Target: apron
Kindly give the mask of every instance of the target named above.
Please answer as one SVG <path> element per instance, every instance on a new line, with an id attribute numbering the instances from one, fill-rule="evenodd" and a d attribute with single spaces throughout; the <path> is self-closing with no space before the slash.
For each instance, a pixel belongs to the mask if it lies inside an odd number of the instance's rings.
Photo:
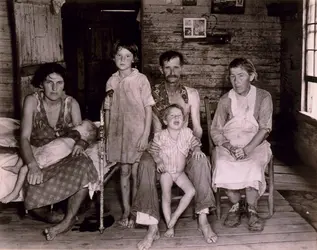
<path id="1" fill-rule="evenodd" d="M 244 159 L 236 160 L 227 149 L 222 146 L 215 147 L 214 158 L 213 189 L 215 189 L 219 187 L 231 190 L 236 190 L 243 189 L 247 187 L 252 187 L 259 191 L 259 196 L 263 194 L 266 188 L 265 174 L 265 170 L 272 154 L 268 141 L 264 141 L 255 148 L 251 154 Z M 256 92 L 256 88 L 251 85 L 250 92 L 246 98 L 239 102 L 237 95 L 232 89 L 229 93 L 229 97 L 231 100 L 231 106 L 233 117 L 230 121 L 227 122 L 223 128 L 224 135 L 230 142 L 232 146 L 242 147 L 246 146 L 253 138 L 257 133 L 259 129 L 259 125 L 254 117 L 254 111 Z"/>

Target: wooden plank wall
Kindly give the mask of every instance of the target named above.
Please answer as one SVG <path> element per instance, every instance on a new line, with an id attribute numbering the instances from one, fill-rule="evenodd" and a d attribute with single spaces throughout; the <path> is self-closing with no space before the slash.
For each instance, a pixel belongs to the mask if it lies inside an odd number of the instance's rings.
<path id="1" fill-rule="evenodd" d="M 19 2 L 15 4 L 15 15 L 18 39 L 19 43 L 20 61 L 21 66 L 35 65 L 47 62 L 58 61 L 63 61 L 63 55 L 62 31 L 61 18 L 61 14 L 55 15 L 51 14 L 50 5 L 51 1 L 46 0 L 19 0 Z"/>
<path id="2" fill-rule="evenodd" d="M 13 66 L 12 60 L 11 37 L 11 33 L 9 25 L 8 11 L 7 0 L 0 0 L 0 117 L 13 117 L 14 113 L 14 109 L 12 104 L 13 102 Z"/>
<path id="3" fill-rule="evenodd" d="M 217 14 L 218 24 L 216 29 L 225 29 L 232 34 L 232 39 L 230 44 L 222 45 L 202 45 L 198 42 L 185 42 L 182 37 L 182 18 L 187 17 L 207 17 L 208 25 L 208 33 L 215 24 L 215 18 L 210 14 L 211 6 L 211 0 L 197 0 L 197 6 L 182 6 L 182 0 L 143 0 L 142 38 L 143 62 L 144 73 L 148 75 L 153 83 L 160 75 L 158 67 L 158 58 L 160 54 L 166 50 L 173 49 L 182 52 L 186 58 L 186 63 L 184 67 L 184 76 L 183 83 L 198 89 L 202 98 L 207 95 L 216 100 L 225 92 L 230 85 L 227 80 L 227 66 L 234 58 L 243 56 L 252 60 L 256 66 L 261 82 L 256 85 L 267 89 L 272 94 L 276 113 L 279 113 L 280 79 L 280 56 L 281 34 L 281 26 L 279 17 L 268 17 L 265 1 L 246 1 L 245 12 L 243 15 L 237 15 Z M 200 108 L 204 111 L 203 102 Z"/>
<path id="4" fill-rule="evenodd" d="M 48 62 L 62 62 L 64 57 L 63 52 L 62 23 L 61 13 L 54 15 L 51 11 L 51 0 L 18 0 L 15 4 L 16 33 L 19 46 L 18 45 L 19 54 L 19 64 L 20 68 L 28 68 Z M 20 103 L 22 104 L 25 96 L 35 90 L 30 84 L 30 80 L 33 79 L 29 72 L 27 75 L 22 75 L 20 81 L 19 87 L 20 97 Z M 23 71 L 27 72 L 30 70 L 25 70 Z"/>

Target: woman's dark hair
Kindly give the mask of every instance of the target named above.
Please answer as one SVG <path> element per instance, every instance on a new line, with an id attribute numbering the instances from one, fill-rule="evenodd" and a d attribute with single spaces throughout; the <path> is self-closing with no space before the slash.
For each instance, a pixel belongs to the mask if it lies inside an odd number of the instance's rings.
<path id="1" fill-rule="evenodd" d="M 120 40 L 117 40 L 114 45 L 113 48 L 113 58 L 115 58 L 115 56 L 120 49 L 120 48 L 124 48 L 131 52 L 133 54 L 134 64 L 138 63 L 139 60 L 138 55 L 138 48 L 136 44 L 132 41 L 128 39 L 124 39 Z"/>
<path id="2" fill-rule="evenodd" d="M 258 77 L 258 75 L 254 65 L 251 60 L 244 58 L 235 58 L 229 65 L 229 72 L 230 70 L 230 69 L 240 67 L 247 71 L 249 75 L 254 74 L 254 80 L 256 81 Z"/>
<path id="3" fill-rule="evenodd" d="M 63 78 L 65 83 L 67 79 L 66 70 L 64 67 L 57 63 L 45 63 L 40 66 L 35 73 L 33 78 L 31 82 L 31 84 L 35 87 L 39 88 L 45 80 L 47 76 L 53 73 L 55 73 L 59 75 Z"/>
<path id="4" fill-rule="evenodd" d="M 172 108 L 176 108 L 180 110 L 181 110 L 183 116 L 185 116 L 185 113 L 183 107 L 179 106 L 181 105 L 176 104 L 172 104 L 170 105 L 164 109 L 163 114 L 163 120 L 166 120 L 167 116 L 168 116 L 169 112 Z"/>
<path id="5" fill-rule="evenodd" d="M 183 65 L 184 63 L 184 59 L 183 55 L 179 52 L 171 50 L 170 50 L 168 51 L 167 51 L 161 54 L 159 58 L 159 63 L 162 68 L 163 66 L 165 61 L 167 61 L 167 62 L 174 58 L 177 58 L 178 57 L 180 61 L 180 64 Z"/>

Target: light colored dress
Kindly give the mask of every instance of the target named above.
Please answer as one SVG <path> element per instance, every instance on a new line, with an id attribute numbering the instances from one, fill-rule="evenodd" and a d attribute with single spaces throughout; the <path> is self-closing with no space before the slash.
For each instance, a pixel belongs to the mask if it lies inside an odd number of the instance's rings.
<path id="1" fill-rule="evenodd" d="M 211 129 L 211 135 L 216 146 L 213 157 L 214 161 L 213 184 L 214 188 L 220 187 L 232 190 L 236 190 L 243 189 L 247 187 L 252 187 L 259 191 L 260 196 L 264 193 L 266 187 L 265 176 L 265 169 L 269 161 L 272 154 L 269 143 L 265 140 L 252 151 L 245 159 L 237 160 L 232 156 L 228 150 L 221 145 L 225 142 L 230 142 L 231 146 L 244 147 L 250 142 L 260 129 L 264 128 L 270 132 L 272 125 L 272 102 L 271 97 L 268 92 L 258 89 L 251 85 L 251 88 L 247 96 L 240 96 L 232 89 L 219 103 Z M 230 106 L 225 104 L 229 100 Z"/>
<path id="2" fill-rule="evenodd" d="M 139 161 L 142 154 L 143 153 L 138 151 L 137 146 L 138 142 L 144 131 L 145 125 L 145 107 L 154 105 L 155 103 L 151 93 L 151 89 L 150 84 L 146 76 L 138 71 L 137 69 L 133 69 L 132 73 L 123 79 L 119 77 L 119 72 L 114 73 L 109 79 L 106 86 L 106 91 L 113 90 L 113 95 L 111 99 L 108 95 L 105 101 L 105 108 L 110 110 L 110 122 L 108 131 L 107 146 L 108 161 L 132 164 Z"/>

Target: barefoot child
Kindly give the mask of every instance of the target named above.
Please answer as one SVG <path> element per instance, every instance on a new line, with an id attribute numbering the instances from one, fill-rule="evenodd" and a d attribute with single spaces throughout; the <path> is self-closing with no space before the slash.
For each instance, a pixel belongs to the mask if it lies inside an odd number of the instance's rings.
<path id="1" fill-rule="evenodd" d="M 112 96 L 107 95 L 104 106 L 106 110 L 105 117 L 105 123 L 107 138 L 108 162 L 116 162 L 121 164 L 121 176 L 120 180 L 123 205 L 123 215 L 118 223 L 123 226 L 132 228 L 135 222 L 130 217 L 130 177 L 132 173 L 132 199 L 134 199 L 136 191 L 136 182 L 137 166 L 143 151 L 147 148 L 152 116 L 152 107 L 155 103 L 151 93 L 150 84 L 146 76 L 140 73 L 136 68 L 132 68 L 132 64 L 136 63 L 138 59 L 137 57 L 138 49 L 136 45 L 128 41 L 118 41 L 114 46 L 114 60 L 118 71 L 111 76 L 106 85 L 106 92 L 113 90 Z"/>
<path id="2" fill-rule="evenodd" d="M 69 155 L 72 151 L 75 144 L 75 140 L 81 138 L 84 142 L 82 143 L 90 142 L 94 141 L 97 136 L 97 128 L 92 122 L 88 120 L 84 120 L 81 124 L 75 127 L 68 133 L 64 135 L 56 135 L 60 137 L 41 147 L 32 147 L 33 154 L 40 168 L 45 168 L 59 161 Z M 14 188 L 12 192 L 0 200 L 0 202 L 4 203 L 8 203 L 15 199 L 18 195 L 22 187 L 28 172 L 28 167 L 23 164 L 22 158 L 19 158 L 15 166 L 4 167 L 4 169 L 12 172 L 18 174 L 18 178 Z"/>
<path id="3" fill-rule="evenodd" d="M 182 107 L 176 104 L 172 104 L 165 109 L 163 117 L 163 121 L 167 128 L 155 134 L 154 138 L 149 150 L 157 164 L 157 171 L 161 173 L 160 180 L 162 191 L 162 206 L 163 212 L 168 229 L 165 234 L 166 237 L 174 237 L 174 227 L 178 219 L 187 207 L 195 194 L 195 190 L 191 182 L 188 178 L 184 171 L 187 157 L 190 150 L 195 158 L 205 157 L 200 148 L 201 143 L 193 134 L 192 130 L 186 127 L 183 127 L 184 117 L 184 112 Z M 171 214 L 171 189 L 174 182 L 184 191 L 184 195 L 181 199 L 177 208 L 173 214 Z"/>

